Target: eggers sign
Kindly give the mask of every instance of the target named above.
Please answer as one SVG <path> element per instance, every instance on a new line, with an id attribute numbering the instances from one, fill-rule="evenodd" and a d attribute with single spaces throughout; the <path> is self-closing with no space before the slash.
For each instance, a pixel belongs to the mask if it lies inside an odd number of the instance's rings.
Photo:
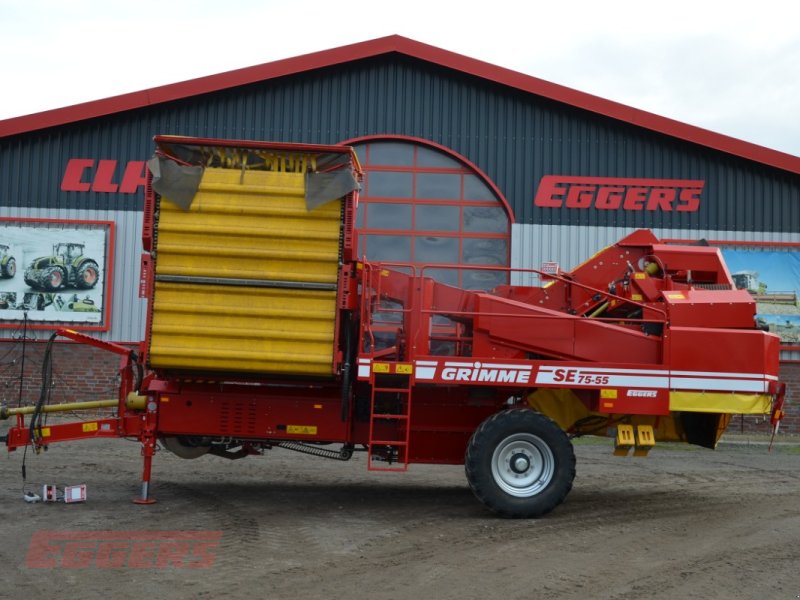
<path id="1" fill-rule="evenodd" d="M 705 181 L 699 180 L 648 179 L 566 176 L 547 175 L 541 178 L 534 202 L 535 206 L 545 208 L 593 209 L 606 210 L 682 212 L 695 212 L 700 208 L 701 197 Z"/>

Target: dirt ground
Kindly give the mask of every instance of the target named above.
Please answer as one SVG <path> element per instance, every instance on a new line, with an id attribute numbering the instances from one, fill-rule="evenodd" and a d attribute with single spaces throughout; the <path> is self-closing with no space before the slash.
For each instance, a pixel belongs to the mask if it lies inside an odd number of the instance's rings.
<path id="1" fill-rule="evenodd" d="M 800 592 L 800 445 L 781 446 L 768 454 L 764 445 L 726 444 L 716 451 L 661 444 L 646 458 L 616 458 L 605 440 L 577 443 L 578 475 L 565 503 L 543 519 L 525 521 L 500 519 L 487 512 L 470 493 L 461 467 L 413 466 L 407 474 L 368 473 L 361 454 L 347 464 L 276 449 L 263 456 L 232 462 L 214 456 L 187 461 L 161 451 L 154 459 L 153 492 L 159 503 L 141 507 L 129 501 L 139 492 L 140 461 L 137 443 L 99 440 L 53 446 L 47 453 L 26 458 L 29 490 L 46 483 L 88 485 L 88 500 L 82 504 L 27 504 L 21 499 L 21 451 L 0 458 L 0 581 L 0 597 L 146 598 L 375 599 L 451 599 L 724 598 L 797 599 Z M 85 566 L 38 566 L 31 558 L 31 540 L 55 532 L 117 532 L 123 539 L 119 552 L 125 553 L 127 531 L 222 532 L 218 542 L 206 548 L 204 568 L 186 568 L 186 564 L 108 566 L 89 551 Z"/>

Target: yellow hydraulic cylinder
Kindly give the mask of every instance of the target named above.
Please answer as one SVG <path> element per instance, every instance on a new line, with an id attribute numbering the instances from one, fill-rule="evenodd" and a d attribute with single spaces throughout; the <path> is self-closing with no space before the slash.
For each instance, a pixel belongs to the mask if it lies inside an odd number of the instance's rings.
<path id="1" fill-rule="evenodd" d="M 113 400 L 108 400 L 88 401 L 63 404 L 47 405 L 41 408 L 41 413 L 68 412 L 78 410 L 85 410 L 117 406 L 119 401 L 115 399 Z M 10 416 L 32 414 L 37 409 L 33 406 L 14 408 L 9 408 L 4 406 L 0 408 L 0 419 L 8 419 Z"/>
<path id="2" fill-rule="evenodd" d="M 69 412 L 73 411 L 86 410 L 115 407 L 120 403 L 117 399 L 78 402 L 62 404 L 46 405 L 41 408 L 42 413 Z M 0 420 L 5 420 L 12 416 L 33 414 L 36 410 L 34 406 L 30 406 L 14 408 L 10 408 L 3 405 L 0 409 Z M 135 410 L 144 410 L 147 398 L 132 392 L 127 395 L 125 404 L 128 409 Z"/>
<path id="3" fill-rule="evenodd" d="M 148 397 L 140 395 L 135 392 L 129 392 L 126 398 L 125 404 L 127 409 L 134 410 L 144 410 L 146 406 L 147 398 Z"/>

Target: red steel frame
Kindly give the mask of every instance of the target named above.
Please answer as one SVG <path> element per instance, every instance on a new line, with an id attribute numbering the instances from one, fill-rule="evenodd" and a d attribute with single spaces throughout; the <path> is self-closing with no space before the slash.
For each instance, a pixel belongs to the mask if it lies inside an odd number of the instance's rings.
<path id="1" fill-rule="evenodd" d="M 498 265 L 499 270 L 505 270 L 510 258 L 511 250 L 511 226 L 514 222 L 514 215 L 505 197 L 490 178 L 468 159 L 446 147 L 417 137 L 401 135 L 384 135 L 380 136 L 366 136 L 345 140 L 342 144 L 353 145 L 363 144 L 367 146 L 367 159 L 363 165 L 365 173 L 376 172 L 440 173 L 476 176 L 495 195 L 495 200 L 469 201 L 464 200 L 463 179 L 460 194 L 461 198 L 454 199 L 437 198 L 430 201 L 418 201 L 415 187 L 411 198 L 382 199 L 375 202 L 369 190 L 360 196 L 360 201 L 366 204 L 398 204 L 418 206 L 456 206 L 461 209 L 459 229 L 444 231 L 418 229 L 416 222 L 416 210 L 412 211 L 412 229 L 382 229 L 371 227 L 367 213 L 365 224 L 355 231 L 359 244 L 359 255 L 363 257 L 365 248 L 361 245 L 369 235 L 388 235 L 408 237 L 410 241 L 411 263 L 418 264 L 414 259 L 414 242 L 417 237 L 432 236 L 458 239 L 459 244 L 458 251 L 459 260 L 462 255 L 464 239 L 500 239 L 506 241 L 505 265 Z M 470 232 L 468 236 L 463 236 L 463 209 L 470 206 L 485 207 L 496 207 L 498 203 L 505 213 L 508 221 L 507 229 L 505 233 Z M 415 157 L 412 165 L 385 165 L 371 162 L 369 143 L 394 142 L 405 142 L 412 146 Z M 418 147 L 425 147 L 437 150 L 463 166 L 458 168 L 418 166 L 416 156 Z M 449 263 L 441 262 L 427 267 L 451 270 L 458 272 L 468 270 L 462 263 Z M 376 331 L 382 329 L 376 326 Z"/>
<path id="2" fill-rule="evenodd" d="M 490 188 L 507 213 L 510 225 L 515 222 L 515 216 L 508 201 L 502 192 L 492 180 L 472 161 L 448 147 L 420 137 L 395 134 L 385 134 L 379 135 L 363 136 L 342 141 L 342 145 L 354 146 L 362 144 L 369 144 L 373 142 L 392 141 L 406 142 L 413 145 L 432 148 L 451 157 L 457 162 L 462 163 L 470 173 L 478 176 L 486 186 Z M 421 168 L 419 172 L 440 172 L 435 168 Z M 387 165 L 376 165 L 384 169 Z M 370 166 L 369 161 L 365 166 Z"/>

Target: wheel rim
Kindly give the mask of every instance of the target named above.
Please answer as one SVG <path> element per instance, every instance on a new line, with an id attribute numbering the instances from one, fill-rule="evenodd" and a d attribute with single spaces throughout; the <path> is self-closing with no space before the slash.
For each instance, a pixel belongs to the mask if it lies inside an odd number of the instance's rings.
<path id="1" fill-rule="evenodd" d="M 60 272 L 61 271 L 53 271 L 50 275 L 50 282 L 52 286 L 56 287 L 61 285 L 62 281 L 62 276 Z"/>
<path id="2" fill-rule="evenodd" d="M 84 271 L 83 275 L 83 279 L 86 284 L 92 284 L 96 282 L 97 278 L 97 271 L 90 267 Z"/>
<path id="3" fill-rule="evenodd" d="M 10 259 L 7 263 L 7 267 L 6 267 L 9 277 L 13 277 L 14 276 L 16 272 L 16 267 L 14 259 Z"/>
<path id="4" fill-rule="evenodd" d="M 493 453 L 491 465 L 493 478 L 499 487 L 508 494 L 517 497 L 529 497 L 537 494 L 547 487 L 553 477 L 555 470 L 555 459 L 548 445 L 538 436 L 528 433 L 519 433 L 508 437 L 499 444 Z"/>

